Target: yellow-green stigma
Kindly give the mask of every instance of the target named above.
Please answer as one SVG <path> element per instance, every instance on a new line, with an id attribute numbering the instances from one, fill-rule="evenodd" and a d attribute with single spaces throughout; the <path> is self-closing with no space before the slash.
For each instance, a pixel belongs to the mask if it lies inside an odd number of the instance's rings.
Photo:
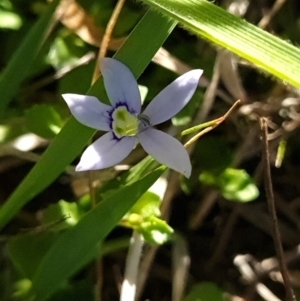
<path id="1" fill-rule="evenodd" d="M 134 136 L 139 133 L 138 132 L 139 128 L 138 130 L 139 121 L 136 116 L 135 116 L 129 112 L 126 106 L 121 106 L 117 108 L 113 111 L 112 117 L 113 121 L 112 123 L 112 127 L 115 135 L 119 138 L 126 136 Z"/>

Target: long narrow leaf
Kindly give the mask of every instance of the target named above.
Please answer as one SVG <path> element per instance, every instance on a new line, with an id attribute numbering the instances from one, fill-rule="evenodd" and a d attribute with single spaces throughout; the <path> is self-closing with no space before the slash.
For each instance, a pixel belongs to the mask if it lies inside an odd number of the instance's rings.
<path id="1" fill-rule="evenodd" d="M 54 0 L 49 6 L 47 10 L 40 18 L 31 30 L 15 53 L 0 77 L 0 117 L 2 117 L 8 104 L 12 98 L 17 92 L 20 85 L 29 73 L 32 65 L 48 33 L 53 21 L 53 16 L 56 8 L 60 0 Z"/>
<path id="2" fill-rule="evenodd" d="M 268 72 L 297 87 L 300 87 L 300 50 L 289 43 L 278 38 L 243 20 L 229 13 L 223 9 L 205 0 L 142 0 L 142 2 L 149 4 L 152 8 L 156 8 L 162 13 L 178 21 L 189 30 L 211 41 L 216 44 L 226 48 L 249 61 Z"/>
<path id="3" fill-rule="evenodd" d="M 33 293 L 36 299 L 40 301 L 44 300 L 52 294 L 73 274 L 86 262 L 86 257 L 95 247 L 98 242 L 104 239 L 107 235 L 136 202 L 150 187 L 158 178 L 165 169 L 161 167 L 140 180 L 122 188 L 112 195 L 103 200 L 97 207 L 86 214 L 75 227 L 64 233 L 49 250 L 39 267 L 33 279 Z"/>

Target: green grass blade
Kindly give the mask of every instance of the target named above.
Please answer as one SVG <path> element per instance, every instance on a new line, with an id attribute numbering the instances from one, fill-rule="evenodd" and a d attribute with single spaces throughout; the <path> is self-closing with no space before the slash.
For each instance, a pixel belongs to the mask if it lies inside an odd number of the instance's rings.
<path id="1" fill-rule="evenodd" d="M 180 22 L 185 27 L 192 32 L 205 38 L 216 44 L 228 49 L 266 71 L 295 86 L 300 88 L 300 50 L 289 43 L 278 38 L 239 18 L 229 13 L 223 9 L 205 0 L 142 0 L 142 2 L 149 4 L 152 8 L 156 8 L 162 13 Z"/>
<path id="2" fill-rule="evenodd" d="M 53 245 L 42 261 L 33 279 L 33 293 L 36 299 L 40 301 L 44 300 L 52 294 L 73 274 L 86 263 L 86 257 L 95 247 L 99 241 L 103 240 L 106 236 L 129 210 L 135 203 L 150 187 L 159 177 L 165 168 L 159 168 L 138 181 L 124 187 L 119 190 L 105 199 L 94 209 L 88 212 L 79 222 L 76 226 L 63 234 Z"/>
<path id="3" fill-rule="evenodd" d="M 47 10 L 40 18 L 30 31 L 19 48 L 16 51 L 12 58 L 3 72 L 0 77 L 0 117 L 4 116 L 5 109 L 12 98 L 17 92 L 20 85 L 29 73 L 31 67 L 48 33 L 52 23 L 55 10 L 60 0 L 54 0 L 49 6 Z"/>
<path id="4" fill-rule="evenodd" d="M 27 176 L 10 197 L 0 210 L 0 228 L 6 225 L 19 211 L 25 204 L 49 185 L 64 171 L 65 167 L 71 163 L 86 145 L 95 131 L 80 124 L 72 117 L 64 127 L 48 148 L 38 163 L 33 168 Z M 133 31 L 121 49 L 114 57 L 128 65 L 137 78 L 141 74 L 154 55 L 173 29 L 176 23 L 170 20 L 154 11 L 149 11 Z M 99 79 L 88 92 L 89 95 L 94 95 L 104 101 L 106 97 L 102 79 Z"/>

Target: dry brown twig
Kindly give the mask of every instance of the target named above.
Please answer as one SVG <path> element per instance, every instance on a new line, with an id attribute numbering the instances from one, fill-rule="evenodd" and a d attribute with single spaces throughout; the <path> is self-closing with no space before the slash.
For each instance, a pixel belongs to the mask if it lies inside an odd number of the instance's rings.
<path id="1" fill-rule="evenodd" d="M 265 186 L 268 204 L 270 216 L 271 217 L 273 232 L 273 238 L 276 251 L 283 280 L 285 288 L 286 294 L 286 301 L 296 301 L 295 295 L 292 287 L 285 261 L 281 240 L 276 212 L 272 180 L 270 166 L 269 152 L 268 139 L 268 127 L 266 118 L 261 118 L 259 119 L 261 130 L 262 139 L 263 147 L 263 160 L 265 175 Z"/>
<path id="2" fill-rule="evenodd" d="M 92 17 L 90 17 L 84 9 L 74 0 L 63 0 L 60 4 L 56 13 L 57 17 L 64 25 L 79 36 L 85 42 L 94 46 L 99 46 L 105 34 L 104 30 L 96 25 Z M 110 39 L 109 44 L 109 48 L 113 50 L 117 50 L 121 46 L 125 39 L 126 38 L 114 38 Z"/>
<path id="3" fill-rule="evenodd" d="M 120 14 L 125 2 L 125 0 L 118 0 L 118 1 L 111 16 L 106 28 L 100 47 L 96 64 L 94 71 L 93 79 L 93 83 L 99 78 L 100 74 L 99 64 L 101 60 L 101 59 L 105 57 L 107 50 L 109 46 L 109 42 L 111 39 L 113 31 Z"/>
<path id="4" fill-rule="evenodd" d="M 251 284 L 253 284 L 257 293 L 264 299 L 270 301 L 280 301 L 280 299 L 269 290 L 267 286 L 266 286 L 261 282 L 259 280 L 256 274 L 256 273 L 251 266 L 250 262 L 252 261 L 252 257 L 249 255 L 237 255 L 234 259 L 234 263 L 237 268 L 240 272 L 244 279 L 245 280 Z"/>
<path id="5" fill-rule="evenodd" d="M 282 7 L 285 4 L 286 0 L 277 0 L 274 4 L 271 10 L 262 18 L 258 24 L 259 27 L 265 29 L 267 27 L 271 20 L 278 12 Z"/>

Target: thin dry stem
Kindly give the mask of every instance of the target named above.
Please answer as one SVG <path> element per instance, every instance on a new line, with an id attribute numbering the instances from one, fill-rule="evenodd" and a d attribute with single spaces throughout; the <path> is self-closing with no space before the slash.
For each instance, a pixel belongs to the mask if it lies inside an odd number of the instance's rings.
<path id="1" fill-rule="evenodd" d="M 220 76 L 220 59 L 218 55 L 214 65 L 213 75 L 210 83 L 206 91 L 203 99 L 203 103 L 198 117 L 200 121 L 201 122 L 205 121 L 205 120 L 211 109 L 214 103 L 215 98 L 216 96 L 216 92 L 218 87 Z"/>
<path id="2" fill-rule="evenodd" d="M 253 260 L 251 256 L 247 255 L 239 255 L 234 258 L 234 263 L 235 265 L 243 276 L 244 279 L 254 285 L 257 292 L 264 300 L 273 301 L 280 301 L 280 299 L 269 290 L 267 286 L 266 286 L 261 282 L 259 280 L 256 274 L 256 271 L 254 271 L 251 264 L 250 264 Z"/>
<path id="3" fill-rule="evenodd" d="M 274 4 L 272 8 L 269 13 L 264 16 L 258 24 L 259 27 L 265 29 L 267 27 L 271 20 L 281 8 L 284 4 L 287 1 L 285 0 L 277 0 Z"/>
<path id="4" fill-rule="evenodd" d="M 93 78 L 93 82 L 94 82 L 99 78 L 100 74 L 99 64 L 102 58 L 104 58 L 106 54 L 108 48 L 112 33 L 117 21 L 121 11 L 125 2 L 125 0 L 119 0 L 116 5 L 111 17 L 108 23 L 102 40 L 98 54 L 97 62 L 94 71 Z"/>
<path id="5" fill-rule="evenodd" d="M 268 204 L 270 214 L 272 222 L 272 231 L 274 243 L 277 255 L 286 293 L 286 301 L 296 301 L 294 293 L 290 280 L 284 257 L 284 255 L 281 240 L 276 212 L 274 196 L 271 174 L 270 165 L 269 154 L 268 137 L 268 133 L 267 118 L 259 118 L 260 123 L 261 131 L 263 146 L 263 162 L 265 174 L 265 186 Z"/>

